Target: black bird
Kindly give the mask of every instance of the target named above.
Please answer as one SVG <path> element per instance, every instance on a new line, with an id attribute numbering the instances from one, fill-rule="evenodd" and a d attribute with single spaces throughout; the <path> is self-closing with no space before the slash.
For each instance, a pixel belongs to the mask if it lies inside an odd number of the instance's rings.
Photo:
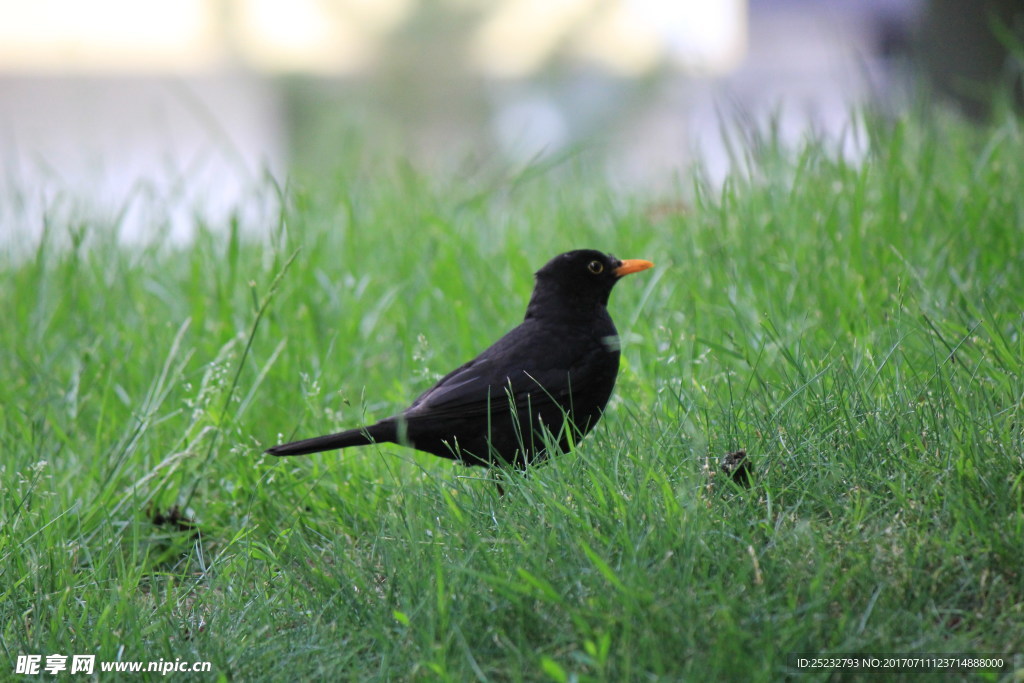
<path id="1" fill-rule="evenodd" d="M 512 464 L 519 467 L 545 458 L 545 430 L 551 433 L 563 451 L 586 435 L 599 420 L 612 391 L 619 367 L 619 336 L 606 307 L 612 289 L 621 277 L 653 267 L 653 263 L 643 260 L 621 260 L 595 250 L 575 250 L 555 257 L 536 273 L 536 282 L 523 322 L 469 362 L 447 374 L 399 414 L 367 426 L 271 447 L 266 452 L 278 456 L 306 454 L 374 443 L 393 442 L 471 465 Z"/>

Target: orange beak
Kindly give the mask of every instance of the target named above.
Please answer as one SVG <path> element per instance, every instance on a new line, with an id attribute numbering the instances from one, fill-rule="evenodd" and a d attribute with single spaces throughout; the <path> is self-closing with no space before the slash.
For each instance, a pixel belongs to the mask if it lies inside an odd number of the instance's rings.
<path id="1" fill-rule="evenodd" d="M 639 272 L 654 267 L 653 263 L 649 261 L 640 259 L 628 259 L 622 261 L 620 266 L 616 268 L 613 272 L 618 278 L 629 274 Z"/>

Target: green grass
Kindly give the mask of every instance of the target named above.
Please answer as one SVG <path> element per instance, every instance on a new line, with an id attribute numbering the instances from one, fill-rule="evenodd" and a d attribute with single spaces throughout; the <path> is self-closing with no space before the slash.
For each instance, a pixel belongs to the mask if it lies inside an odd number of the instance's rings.
<path id="1" fill-rule="evenodd" d="M 1024 653 L 1024 126 L 1007 117 L 979 131 L 953 121 L 871 125 L 871 151 L 861 163 L 843 162 L 815 143 L 788 155 L 769 144 L 751 156 L 751 173 L 714 190 L 694 179 L 659 201 L 612 191 L 574 162 L 517 173 L 486 166 L 444 179 L 358 153 L 319 183 L 287 188 L 277 224 L 208 226 L 191 246 L 117 247 L 115 232 L 96 225 L 51 225 L 38 247 L 7 256 L 0 267 L 2 471 L 0 551 L 0 644 L 12 671 L 17 654 L 96 654 L 98 660 L 210 660 L 213 673 L 188 680 L 770 680 L 788 676 L 787 653 Z M 625 341 L 620 379 L 606 418 L 576 450 L 509 482 L 502 498 L 487 473 L 388 445 L 282 461 L 258 455 L 278 439 L 313 435 L 388 415 L 520 320 L 535 270 L 556 252 L 594 247 L 658 263 L 617 286 L 610 307 Z M 722 454 L 745 447 L 756 470 L 749 490 L 717 471 Z M 176 506 L 195 526 L 153 523 Z"/>

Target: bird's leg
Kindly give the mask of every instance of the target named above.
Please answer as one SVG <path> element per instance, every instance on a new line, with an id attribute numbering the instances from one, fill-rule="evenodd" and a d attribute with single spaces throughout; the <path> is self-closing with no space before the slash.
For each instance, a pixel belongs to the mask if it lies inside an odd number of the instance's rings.
<path id="1" fill-rule="evenodd" d="M 505 494 L 505 488 L 503 484 L 506 474 L 505 468 L 499 465 L 494 465 L 488 471 L 493 474 L 493 479 L 497 489 L 499 497 L 503 498 Z"/>

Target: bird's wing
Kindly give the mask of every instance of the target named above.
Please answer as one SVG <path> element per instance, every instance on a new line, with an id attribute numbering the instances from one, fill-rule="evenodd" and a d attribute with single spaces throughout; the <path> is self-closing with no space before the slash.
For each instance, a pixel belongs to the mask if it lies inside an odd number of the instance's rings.
<path id="1" fill-rule="evenodd" d="M 510 397 L 521 407 L 528 396 L 534 406 L 554 402 L 564 405 L 568 403 L 570 392 L 577 393 L 586 387 L 570 386 L 571 378 L 584 375 L 573 371 L 591 361 L 589 351 L 557 339 L 551 343 L 538 337 L 537 330 L 529 331 L 520 326 L 501 339 L 475 359 L 452 371 L 414 401 L 404 414 L 407 419 L 424 418 L 471 417 L 510 411 Z"/>

